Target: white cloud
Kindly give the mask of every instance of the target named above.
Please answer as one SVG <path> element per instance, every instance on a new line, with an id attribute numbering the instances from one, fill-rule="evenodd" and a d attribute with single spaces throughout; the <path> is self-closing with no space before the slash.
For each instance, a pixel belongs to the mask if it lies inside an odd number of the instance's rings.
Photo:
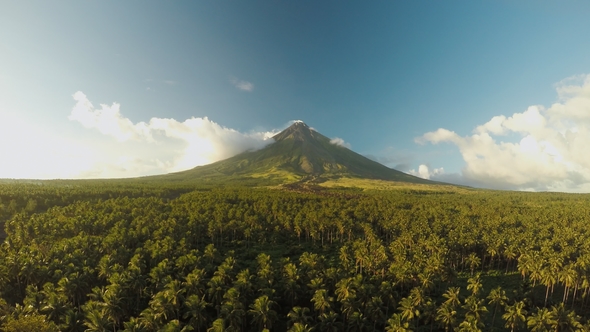
<path id="1" fill-rule="evenodd" d="M 458 147 L 465 162 L 461 175 L 467 183 L 496 188 L 571 191 L 586 191 L 590 189 L 590 154 L 587 149 L 590 144 L 590 75 L 566 79 L 557 85 L 558 101 L 548 108 L 541 106 L 531 106 L 523 112 L 507 117 L 503 115 L 496 116 L 486 123 L 476 127 L 471 135 L 461 136 L 452 131 L 442 128 L 417 138 L 416 142 L 424 144 L 428 142 L 434 144 L 445 142 L 452 143 Z"/>
<path id="2" fill-rule="evenodd" d="M 409 170 L 409 174 L 425 179 L 431 179 L 431 177 L 439 176 L 443 174 L 444 174 L 444 170 L 442 167 L 431 170 L 430 169 L 427 165 L 422 164 L 420 164 L 417 171 L 414 169 Z"/>
<path id="3" fill-rule="evenodd" d="M 90 169 L 95 161 L 95 155 L 80 143 L 73 140 L 67 140 L 55 135 L 43 125 L 36 125 L 31 121 L 7 114 L 3 114 L 0 124 L 0 158 L 2 162 L 0 169 L 0 178 L 19 178 L 40 179 L 76 177 L 81 169 Z"/>
<path id="4" fill-rule="evenodd" d="M 123 142 L 132 139 L 139 139 L 143 136 L 150 134 L 146 124 L 142 122 L 134 124 L 128 119 L 122 116 L 120 112 L 120 104 L 114 103 L 110 106 L 101 104 L 101 109 L 95 109 L 84 93 L 78 91 L 72 96 L 77 102 L 70 114 L 69 119 L 80 123 L 87 128 L 94 128 L 98 130 L 103 134 L 115 137 L 118 141 Z"/>
<path id="5" fill-rule="evenodd" d="M 272 142 L 271 138 L 277 132 L 255 132 L 243 133 L 220 125 L 206 118 L 191 118 L 183 121 L 167 118 L 153 118 L 146 122 L 134 123 L 120 112 L 120 104 L 114 103 L 110 106 L 102 104 L 97 110 L 82 92 L 76 92 L 73 96 L 76 102 L 68 119 L 82 124 L 85 128 L 94 129 L 104 135 L 114 138 L 116 143 L 102 136 L 101 145 L 110 151 L 92 164 L 81 168 L 72 177 L 127 177 L 166 173 L 183 170 L 221 160 L 251 149 L 259 149 Z"/>
<path id="6" fill-rule="evenodd" d="M 110 178 L 133 177 L 166 173 L 183 170 L 221 160 L 250 149 L 259 149 L 272 142 L 269 138 L 275 135 L 277 131 L 255 131 L 244 133 L 220 125 L 206 118 L 191 118 L 181 121 L 168 118 L 153 118 L 146 122 L 133 122 L 121 113 L 121 106 L 116 103 L 95 108 L 83 92 L 76 92 L 73 96 L 76 102 L 69 115 L 70 123 L 55 123 L 50 127 L 46 125 L 36 125 L 34 119 L 25 119 L 17 115 L 3 114 L 0 123 L 0 156 L 2 163 L 0 170 L 0 178 L 52 179 L 57 178 Z M 67 126 L 75 123 L 83 126 Z M 56 126 L 66 130 L 58 130 Z"/>
<path id="7" fill-rule="evenodd" d="M 351 149 L 351 145 L 343 140 L 344 139 L 337 137 L 335 137 L 330 140 L 330 143 L 336 145 L 350 149 Z"/>
<path id="8" fill-rule="evenodd" d="M 254 89 L 254 84 L 250 82 L 238 79 L 234 77 L 230 79 L 230 82 L 237 88 L 243 91 L 252 92 Z"/>

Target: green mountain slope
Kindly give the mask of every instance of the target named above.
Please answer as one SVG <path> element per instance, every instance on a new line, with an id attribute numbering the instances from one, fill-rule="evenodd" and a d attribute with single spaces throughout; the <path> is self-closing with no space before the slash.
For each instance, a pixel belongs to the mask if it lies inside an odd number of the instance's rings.
<path id="1" fill-rule="evenodd" d="M 354 152 L 347 148 L 331 143 L 330 139 L 309 127 L 304 122 L 296 122 L 290 127 L 273 137 L 274 142 L 260 150 L 244 152 L 231 158 L 203 166 L 199 166 L 186 171 L 155 177 L 162 180 L 198 180 L 206 182 L 232 181 L 247 182 L 278 183 L 294 182 L 298 180 L 345 177 L 398 181 L 414 183 L 434 184 L 434 182 L 415 177 L 387 167 Z"/>

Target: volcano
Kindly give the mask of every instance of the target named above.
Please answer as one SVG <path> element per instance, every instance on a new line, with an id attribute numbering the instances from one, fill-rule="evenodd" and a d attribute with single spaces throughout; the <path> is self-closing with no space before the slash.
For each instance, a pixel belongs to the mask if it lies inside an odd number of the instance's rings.
<path id="1" fill-rule="evenodd" d="M 328 138 L 310 127 L 302 121 L 296 121 L 289 127 L 273 137 L 274 142 L 259 150 L 253 151 L 248 151 L 227 159 L 181 172 L 169 174 L 158 178 L 172 180 L 199 180 L 207 182 L 229 181 L 286 183 L 314 179 L 344 177 L 430 184 L 435 182 L 416 177 L 387 167 L 363 156 L 343 146 L 334 143 Z"/>

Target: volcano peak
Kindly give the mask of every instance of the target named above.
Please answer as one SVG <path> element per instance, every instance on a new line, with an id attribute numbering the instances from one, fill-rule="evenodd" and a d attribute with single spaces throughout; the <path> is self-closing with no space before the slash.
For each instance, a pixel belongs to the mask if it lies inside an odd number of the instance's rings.
<path id="1" fill-rule="evenodd" d="M 300 120 L 295 120 L 292 125 L 273 137 L 277 141 L 281 141 L 287 139 L 293 139 L 297 141 L 307 141 L 314 138 L 315 131 L 302 121 Z"/>

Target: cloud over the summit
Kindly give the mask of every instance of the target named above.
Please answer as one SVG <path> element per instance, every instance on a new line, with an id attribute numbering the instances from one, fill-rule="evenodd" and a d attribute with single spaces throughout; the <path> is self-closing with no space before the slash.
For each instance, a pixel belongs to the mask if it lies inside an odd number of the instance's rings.
<path id="1" fill-rule="evenodd" d="M 457 146 L 465 162 L 462 175 L 466 182 L 494 188 L 571 191 L 590 191 L 590 154 L 588 150 L 590 143 L 590 75 L 570 77 L 556 85 L 558 101 L 547 108 L 540 105 L 531 106 L 521 113 L 515 113 L 511 116 L 499 115 L 476 127 L 471 135 L 463 136 L 444 128 L 429 132 L 416 139 L 417 143 L 451 143 Z"/>
<path id="2" fill-rule="evenodd" d="M 120 112 L 120 105 L 116 103 L 109 105 L 101 104 L 99 109 L 95 108 L 85 95 L 81 92 L 77 92 L 73 95 L 76 103 L 68 119 L 78 122 L 87 128 L 95 129 L 105 135 L 113 137 L 119 142 L 115 150 L 119 151 L 120 155 L 116 162 L 112 162 L 101 166 L 102 177 L 114 170 L 129 170 L 123 176 L 138 176 L 147 173 L 163 173 L 182 170 L 224 159 L 247 150 L 262 148 L 272 141 L 267 139 L 273 136 L 276 132 L 257 132 L 243 133 L 220 125 L 206 118 L 192 118 L 182 121 L 166 118 L 153 118 L 146 122 L 134 123 Z M 89 171 L 91 175 L 98 175 Z"/>

